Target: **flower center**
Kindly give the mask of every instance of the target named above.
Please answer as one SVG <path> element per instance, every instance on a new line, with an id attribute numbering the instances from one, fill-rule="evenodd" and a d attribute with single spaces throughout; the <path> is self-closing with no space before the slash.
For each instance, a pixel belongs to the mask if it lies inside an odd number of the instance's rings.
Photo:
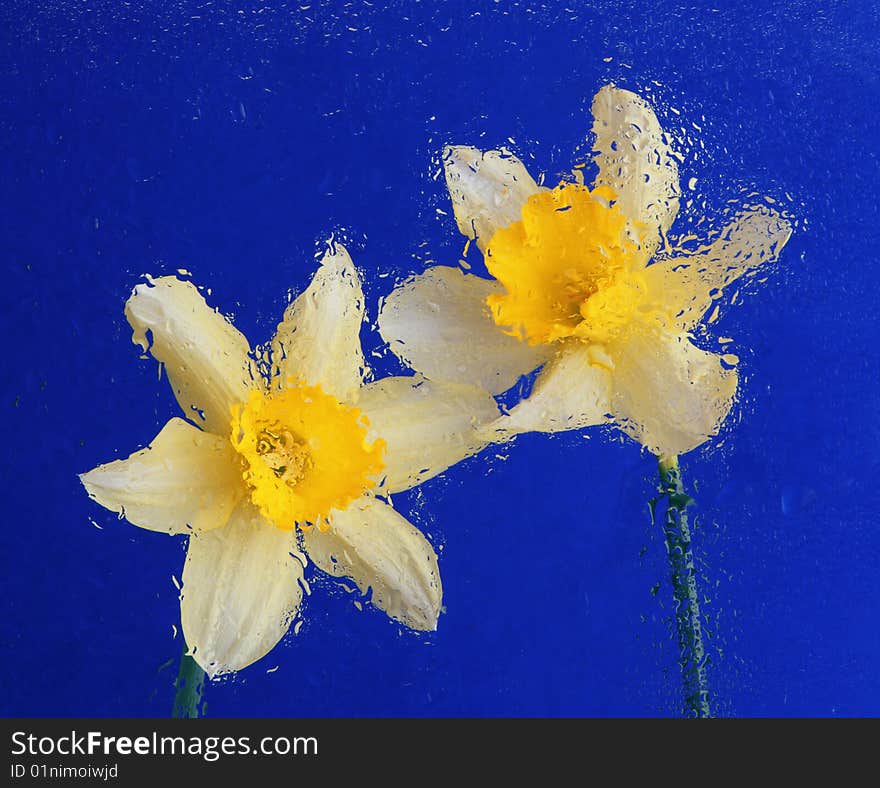
<path id="1" fill-rule="evenodd" d="M 291 383 L 288 387 L 275 391 L 252 390 L 246 403 L 233 407 L 230 437 L 232 444 L 243 460 L 243 478 L 250 491 L 251 499 L 265 517 L 280 529 L 288 530 L 297 525 L 321 524 L 333 508 L 343 508 L 375 486 L 383 467 L 384 440 L 367 441 L 368 423 L 359 409 L 341 403 L 317 386 L 301 386 Z"/>
<path id="2" fill-rule="evenodd" d="M 301 480 L 312 463 L 308 447 L 304 440 L 279 423 L 262 429 L 257 438 L 256 452 L 277 478 L 292 488 Z"/>
<path id="3" fill-rule="evenodd" d="M 497 231 L 488 244 L 486 262 L 488 270 L 505 287 L 505 292 L 489 296 L 487 301 L 495 322 L 507 332 L 533 345 L 549 343 L 572 337 L 593 343 L 609 343 L 646 310 L 647 291 L 642 272 L 648 261 L 647 255 L 632 236 L 638 231 L 613 202 L 614 193 L 605 186 L 591 190 L 578 184 L 561 184 L 557 188 L 532 195 L 522 209 L 522 219 Z"/>

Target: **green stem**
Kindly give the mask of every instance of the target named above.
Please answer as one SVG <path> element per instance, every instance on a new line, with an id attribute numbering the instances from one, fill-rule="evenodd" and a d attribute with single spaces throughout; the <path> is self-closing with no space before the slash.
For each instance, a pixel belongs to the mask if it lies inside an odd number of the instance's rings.
<path id="1" fill-rule="evenodd" d="M 687 513 L 686 507 L 693 501 L 684 491 L 677 455 L 659 459 L 661 492 L 667 501 L 667 506 L 663 528 L 670 566 L 680 653 L 679 660 L 684 688 L 685 713 L 689 716 L 704 718 L 711 717 L 706 669 L 706 657 L 702 635 L 702 625 Z"/>
<path id="2" fill-rule="evenodd" d="M 205 673 L 194 659 L 188 655 L 188 646 L 184 643 L 178 675 L 175 683 L 176 691 L 172 713 L 172 718 L 199 718 L 205 677 Z"/>

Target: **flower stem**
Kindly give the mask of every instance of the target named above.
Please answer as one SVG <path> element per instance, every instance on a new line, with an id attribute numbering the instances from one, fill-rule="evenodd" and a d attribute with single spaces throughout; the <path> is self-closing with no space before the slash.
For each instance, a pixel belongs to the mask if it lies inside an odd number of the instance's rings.
<path id="1" fill-rule="evenodd" d="M 711 717 L 706 669 L 706 656 L 703 644 L 701 618 L 691 543 L 691 539 L 686 508 L 693 500 L 684 491 L 677 455 L 659 459 L 661 492 L 667 503 L 663 529 L 670 566 L 680 653 L 679 660 L 684 688 L 685 713 L 689 716 L 701 718 Z"/>
<path id="2" fill-rule="evenodd" d="M 188 646 L 184 643 L 178 675 L 175 683 L 176 691 L 172 713 L 172 718 L 198 718 L 201 710 L 203 716 L 204 709 L 200 709 L 205 677 L 205 673 L 198 664 L 188 653 Z"/>

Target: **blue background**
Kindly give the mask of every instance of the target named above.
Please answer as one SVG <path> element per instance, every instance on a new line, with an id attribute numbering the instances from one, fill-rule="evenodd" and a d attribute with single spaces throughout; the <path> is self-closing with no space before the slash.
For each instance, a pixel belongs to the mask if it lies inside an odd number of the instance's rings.
<path id="1" fill-rule="evenodd" d="M 455 264 L 462 247 L 437 166 L 443 144 L 508 145 L 552 182 L 583 158 L 590 142 L 590 97 L 609 79 L 649 96 L 667 128 L 683 140 L 682 184 L 694 177 L 708 216 L 749 187 L 787 201 L 799 224 L 772 277 L 715 324 L 743 361 L 741 396 L 719 440 L 682 460 L 687 485 L 697 498 L 695 546 L 707 630 L 713 707 L 719 715 L 876 715 L 880 709 L 880 533 L 878 513 L 877 202 L 878 13 L 871 2 L 636 3 L 317 3 L 4 2 L 0 15 L 0 217 L 3 377 L 0 712 L 6 715 L 168 715 L 181 638 L 174 639 L 184 542 L 131 527 L 88 500 L 75 474 L 146 445 L 177 408 L 153 361 L 140 360 L 123 315 L 124 300 L 142 275 L 187 270 L 254 343 L 268 339 L 291 293 L 306 287 L 321 243 L 332 231 L 347 241 L 364 278 L 370 314 L 397 280 L 431 262 Z M 205 692 L 210 716 L 539 715 L 678 715 L 680 686 L 664 543 L 647 510 L 656 485 L 655 461 L 613 431 L 530 437 L 468 461 L 395 502 L 440 547 L 446 610 L 436 634 L 415 635 L 316 576 L 299 635 L 290 634 L 267 658 Z M 398 369 L 387 355 L 374 361 L 379 376 Z M 380 343 L 366 325 L 363 339 L 371 350 Z"/>

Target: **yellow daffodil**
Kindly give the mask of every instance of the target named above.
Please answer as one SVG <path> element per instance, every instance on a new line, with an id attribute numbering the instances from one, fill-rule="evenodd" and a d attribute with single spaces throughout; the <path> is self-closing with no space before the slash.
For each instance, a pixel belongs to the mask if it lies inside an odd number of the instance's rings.
<path id="1" fill-rule="evenodd" d="M 542 366 L 531 394 L 491 427 L 498 440 L 521 432 L 577 429 L 611 420 L 657 455 L 670 456 L 689 451 L 716 434 L 732 403 L 737 384 L 735 357 L 708 352 L 694 345 L 690 336 L 726 286 L 775 258 L 792 233 L 789 221 L 763 201 L 743 205 L 728 226 L 693 253 L 670 250 L 667 234 L 678 211 L 680 193 L 675 155 L 650 106 L 636 94 L 609 85 L 598 91 L 592 106 L 598 174 L 592 189 L 580 183 L 562 183 L 552 190 L 538 186 L 519 159 L 503 152 L 451 146 L 444 151 L 445 175 L 459 229 L 482 250 L 491 280 L 464 273 L 457 268 L 436 266 L 402 284 L 386 301 L 379 322 L 382 335 L 399 358 L 430 379 L 473 383 L 496 395 L 511 387 L 520 376 Z"/>
<path id="2" fill-rule="evenodd" d="M 261 658 L 283 637 L 301 604 L 303 569 L 297 542 L 318 568 L 334 576 L 350 576 L 364 593 L 372 588 L 372 603 L 391 617 L 416 630 L 435 630 L 443 596 L 435 551 L 417 528 L 375 495 L 409 489 L 483 447 L 475 431 L 500 415 L 491 397 L 479 388 L 417 377 L 392 377 L 364 385 L 365 366 L 359 336 L 365 310 L 359 277 L 346 250 L 338 244 L 328 250 L 308 289 L 289 306 L 270 345 L 254 357 L 246 338 L 225 318 L 209 306 L 193 284 L 166 276 L 136 287 L 124 310 L 137 342 L 163 365 L 186 420 L 173 417 L 147 448 L 81 475 L 85 488 L 98 503 L 148 531 L 190 535 L 181 596 L 182 631 L 196 661 L 211 675 L 238 670 Z"/>

